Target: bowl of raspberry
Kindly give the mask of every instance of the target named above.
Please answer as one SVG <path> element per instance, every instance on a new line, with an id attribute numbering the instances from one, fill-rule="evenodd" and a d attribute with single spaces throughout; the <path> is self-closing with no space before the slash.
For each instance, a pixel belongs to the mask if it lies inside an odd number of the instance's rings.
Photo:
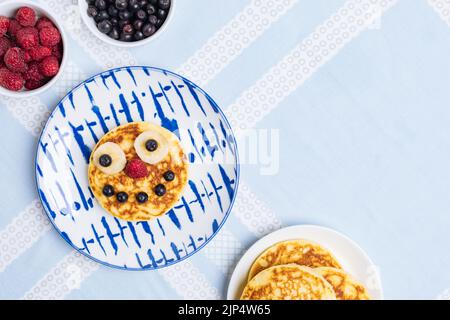
<path id="1" fill-rule="evenodd" d="M 52 86 L 60 76 L 65 65 L 67 57 L 65 50 L 66 37 L 60 24 L 50 12 L 43 6 L 32 1 L 5 1 L 0 4 L 0 95 L 15 97 L 27 97 L 41 93 Z"/>
<path id="2" fill-rule="evenodd" d="M 157 38 L 166 28 L 174 12 L 174 0 L 79 0 L 78 2 L 81 16 L 84 22 L 93 34 L 108 44 L 124 47 L 134 47 L 144 45 Z"/>

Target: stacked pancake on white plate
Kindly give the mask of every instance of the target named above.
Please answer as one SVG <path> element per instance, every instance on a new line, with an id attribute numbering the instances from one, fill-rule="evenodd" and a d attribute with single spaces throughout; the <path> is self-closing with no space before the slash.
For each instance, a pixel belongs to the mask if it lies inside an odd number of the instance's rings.
<path id="1" fill-rule="evenodd" d="M 341 265 L 330 251 L 318 244 L 302 239 L 295 239 L 277 243 L 263 252 L 254 262 L 250 269 L 247 283 L 240 299 L 247 300 L 324 300 L 366 300 L 371 299 L 365 287 L 342 269 Z"/>

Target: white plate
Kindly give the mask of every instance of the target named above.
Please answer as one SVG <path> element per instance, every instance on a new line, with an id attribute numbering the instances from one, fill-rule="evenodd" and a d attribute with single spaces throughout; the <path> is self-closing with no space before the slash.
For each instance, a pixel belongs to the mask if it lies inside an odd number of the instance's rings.
<path id="1" fill-rule="evenodd" d="M 227 294 L 227 299 L 232 300 L 239 299 L 246 282 L 249 270 L 256 258 L 265 250 L 276 243 L 287 240 L 294 239 L 303 239 L 315 242 L 323 246 L 332 252 L 341 264 L 343 268 L 355 278 L 365 285 L 373 299 L 378 300 L 383 299 L 383 295 L 381 282 L 377 268 L 366 253 L 354 242 L 350 239 L 342 234 L 330 229 L 324 227 L 309 225 L 299 225 L 285 228 L 274 232 L 264 237 L 251 246 L 238 263 L 231 277 Z"/>

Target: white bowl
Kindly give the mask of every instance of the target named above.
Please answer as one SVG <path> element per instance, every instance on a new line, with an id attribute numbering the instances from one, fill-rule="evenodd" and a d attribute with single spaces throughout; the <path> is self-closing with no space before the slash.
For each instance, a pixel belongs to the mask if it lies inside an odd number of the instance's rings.
<path id="1" fill-rule="evenodd" d="M 105 42 L 112 45 L 129 48 L 145 45 L 154 40 L 163 33 L 170 21 L 173 15 L 174 9 L 174 5 L 175 1 L 171 0 L 171 6 L 168 13 L 166 19 L 160 28 L 151 36 L 140 41 L 128 42 L 117 40 L 111 38 L 107 35 L 99 31 L 93 18 L 89 17 L 87 14 L 88 5 L 86 0 L 78 0 L 79 8 L 82 19 L 92 33 L 100 39 Z"/>
<path id="2" fill-rule="evenodd" d="M 18 9 L 23 6 L 27 6 L 35 10 L 38 16 L 39 17 L 44 16 L 48 18 L 53 22 L 60 32 L 62 40 L 63 48 L 63 55 L 58 74 L 53 77 L 50 81 L 43 86 L 34 90 L 28 90 L 24 89 L 21 91 L 17 91 L 17 92 L 6 89 L 0 86 L 0 95 L 3 95 L 16 98 L 28 97 L 39 94 L 45 91 L 49 88 L 54 85 L 61 75 L 66 64 L 67 58 L 67 38 L 61 24 L 57 19 L 49 10 L 45 5 L 39 4 L 34 1 L 26 0 L 20 1 L 12 0 L 7 1 L 0 3 L 0 15 L 8 17 L 13 17 Z"/>

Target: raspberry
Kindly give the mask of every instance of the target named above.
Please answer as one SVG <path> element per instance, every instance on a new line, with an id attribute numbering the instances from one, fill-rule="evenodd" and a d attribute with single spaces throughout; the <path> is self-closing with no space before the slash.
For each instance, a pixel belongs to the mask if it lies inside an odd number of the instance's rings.
<path id="1" fill-rule="evenodd" d="M 30 59 L 34 61 L 41 61 L 45 58 L 52 55 L 52 49 L 47 47 L 41 46 L 37 46 L 33 48 L 27 51 L 27 52 L 30 56 Z"/>
<path id="2" fill-rule="evenodd" d="M 28 70 L 22 74 L 25 80 L 31 80 L 40 81 L 44 79 L 44 77 L 41 73 L 40 70 L 40 66 L 39 62 L 35 61 L 33 61 L 28 64 Z"/>
<path id="3" fill-rule="evenodd" d="M 10 21 L 9 18 L 2 16 L 0 16 L 0 37 L 4 36 L 7 32 L 10 25 Z"/>
<path id="4" fill-rule="evenodd" d="M 58 61 L 61 61 L 62 59 L 63 54 L 62 53 L 62 49 L 60 45 L 58 45 L 53 47 L 52 48 L 52 55 L 58 59 Z"/>
<path id="5" fill-rule="evenodd" d="M 145 163 L 142 160 L 138 159 L 131 159 L 133 160 L 129 161 L 125 169 L 125 173 L 131 178 L 136 179 L 147 177 L 149 173 Z"/>
<path id="6" fill-rule="evenodd" d="M 18 73 L 13 72 L 6 68 L 2 68 L 1 70 L 0 68 L 0 86 L 12 91 L 19 91 L 23 88 L 24 84 L 24 81 L 21 75 Z"/>
<path id="7" fill-rule="evenodd" d="M 29 90 L 34 90 L 43 86 L 44 84 L 44 82 L 42 80 L 40 81 L 30 79 L 25 82 L 25 88 Z"/>
<path id="8" fill-rule="evenodd" d="M 4 37 L 1 37 L 0 40 L 0 59 L 3 58 L 3 57 L 9 48 L 11 48 L 12 44 L 10 40 Z"/>
<path id="9" fill-rule="evenodd" d="M 31 27 L 35 25 L 36 21 L 36 14 L 34 10 L 32 8 L 24 6 L 24 7 L 19 8 L 19 9 L 16 14 L 16 19 L 22 26 L 27 27 L 25 26 Z"/>
<path id="10" fill-rule="evenodd" d="M 26 63 L 30 63 L 28 62 L 32 61 L 30 54 L 28 51 L 25 51 L 24 54 L 24 59 Z"/>
<path id="11" fill-rule="evenodd" d="M 8 49 L 9 50 L 5 53 L 4 60 L 5 64 L 11 71 L 16 72 L 25 72 L 27 69 L 27 65 L 25 61 L 24 52 L 23 50 L 17 47 L 15 47 Z"/>
<path id="12" fill-rule="evenodd" d="M 54 27 L 43 27 L 39 32 L 40 42 L 41 40 L 41 45 L 45 46 L 50 47 L 56 46 L 61 40 L 61 36 L 59 30 Z"/>
<path id="13" fill-rule="evenodd" d="M 47 77 L 51 77 L 57 74 L 59 70 L 59 63 L 56 57 L 50 56 L 51 57 L 47 57 L 40 63 L 39 68 L 39 70 L 41 74 Z"/>
<path id="14" fill-rule="evenodd" d="M 30 27 L 26 27 L 21 29 L 17 32 L 16 38 L 17 44 L 23 48 L 24 49 L 30 49 L 38 45 L 39 43 L 39 39 L 38 30 L 34 28 Z"/>
<path id="15" fill-rule="evenodd" d="M 51 20 L 46 17 L 42 17 L 40 18 L 39 18 L 36 24 L 36 28 L 39 30 L 46 27 L 54 27 L 54 25 L 51 21 Z"/>
<path id="16" fill-rule="evenodd" d="M 8 27 L 8 32 L 10 36 L 15 37 L 18 31 L 23 28 L 16 19 L 11 19 L 10 22 L 9 29 Z"/>

